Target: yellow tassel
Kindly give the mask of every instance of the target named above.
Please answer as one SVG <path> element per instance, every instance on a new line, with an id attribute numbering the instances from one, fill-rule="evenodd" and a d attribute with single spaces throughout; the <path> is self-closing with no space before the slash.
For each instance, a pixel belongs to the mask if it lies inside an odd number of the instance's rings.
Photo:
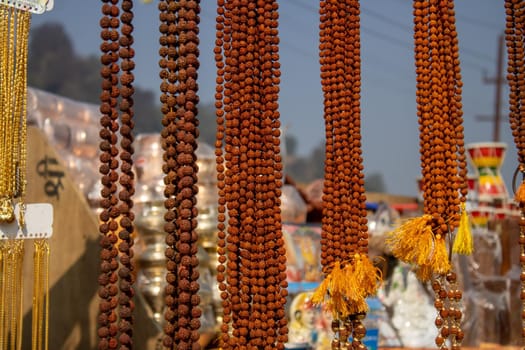
<path id="1" fill-rule="evenodd" d="M 423 215 L 423 216 L 407 220 L 406 222 L 396 229 L 388 234 L 386 241 L 387 246 L 389 246 L 394 256 L 400 260 L 411 264 L 420 265 L 425 264 L 432 253 L 433 241 L 433 235 L 430 224 L 432 217 L 431 215 Z"/>
<path id="2" fill-rule="evenodd" d="M 350 276 L 350 280 L 355 281 L 357 293 L 366 297 L 371 295 L 375 295 L 382 281 L 382 275 L 381 270 L 374 265 L 370 260 L 367 255 L 361 254 L 356 254 L 354 258 L 354 263 L 353 276 Z"/>
<path id="3" fill-rule="evenodd" d="M 422 265 L 415 270 L 416 276 L 420 281 L 425 282 L 431 280 L 432 276 L 433 276 L 433 272 L 430 266 L 428 265 Z"/>
<path id="4" fill-rule="evenodd" d="M 434 248 L 434 252 L 430 260 L 429 264 L 433 272 L 440 274 L 445 274 L 450 272 L 451 266 L 444 238 L 438 235 L 435 237 Z"/>
<path id="5" fill-rule="evenodd" d="M 419 280 L 423 282 L 429 281 L 435 273 L 441 275 L 450 272 L 451 266 L 446 247 L 445 241 L 439 235 L 435 237 L 433 245 L 433 251 L 431 255 L 425 264 L 420 265 L 416 267 L 416 275 Z"/>
<path id="6" fill-rule="evenodd" d="M 325 298 L 328 294 L 328 286 L 330 278 L 328 274 L 320 284 L 316 290 L 314 292 L 312 296 L 311 301 L 314 305 L 319 305 L 323 303 L 325 299 Z"/>
<path id="7" fill-rule="evenodd" d="M 441 236 L 435 236 L 430 225 L 433 216 L 427 214 L 420 217 L 414 218 L 407 221 L 397 229 L 389 233 L 387 237 L 386 243 L 391 249 L 393 255 L 400 260 L 406 262 L 415 266 L 416 274 L 419 279 L 423 281 L 428 281 L 434 273 L 441 274 L 449 272 L 451 267 L 447 252 L 445 241 Z"/>
<path id="8" fill-rule="evenodd" d="M 366 312 L 368 308 L 366 301 L 366 297 L 376 294 L 381 281 L 381 273 L 379 269 L 375 267 L 366 255 L 360 254 L 356 254 L 353 261 L 342 267 L 340 262 L 335 262 L 332 271 L 328 274 L 314 293 L 312 297 L 312 303 L 317 305 L 326 302 L 332 312 L 334 319 L 344 319 L 349 316 L 354 314 Z"/>
<path id="9" fill-rule="evenodd" d="M 519 187 L 515 194 L 515 201 L 518 203 L 525 203 L 525 181 L 523 181 Z"/>
<path id="10" fill-rule="evenodd" d="M 457 254 L 468 255 L 472 254 L 474 248 L 473 243 L 473 239 L 467 212 L 466 210 L 465 203 L 462 203 L 461 208 L 461 213 L 460 222 L 455 239 L 453 245 L 452 251 Z"/>
<path id="11" fill-rule="evenodd" d="M 340 262 L 335 262 L 331 272 L 326 275 L 324 279 L 319 286 L 314 292 L 311 299 L 312 303 L 318 305 L 324 302 L 325 298 L 328 296 L 328 292 L 333 289 L 332 281 L 334 277 L 340 278 L 342 272 L 340 268 Z"/>
<path id="12" fill-rule="evenodd" d="M 348 293 L 354 294 L 352 290 L 351 283 L 345 285 L 346 278 L 345 276 L 348 272 L 349 267 L 341 268 L 341 263 L 337 260 L 333 266 L 332 270 L 325 277 L 318 288 L 314 292 L 311 300 L 314 305 L 320 305 L 328 298 L 326 302 L 334 317 L 335 318 L 348 316 L 350 312 Z"/>

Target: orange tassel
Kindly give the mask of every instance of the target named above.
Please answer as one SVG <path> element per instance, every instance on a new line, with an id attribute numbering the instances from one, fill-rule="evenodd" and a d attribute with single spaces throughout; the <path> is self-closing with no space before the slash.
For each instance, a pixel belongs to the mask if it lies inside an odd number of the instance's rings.
<path id="1" fill-rule="evenodd" d="M 351 315 L 367 312 L 368 308 L 366 298 L 376 293 L 381 281 L 381 271 L 377 269 L 365 254 L 355 254 L 353 261 L 346 264 L 342 268 L 340 262 L 335 262 L 332 271 L 325 278 L 314 292 L 312 299 L 312 303 L 316 305 L 326 303 L 331 311 L 334 319 L 345 319 Z"/>
<path id="2" fill-rule="evenodd" d="M 517 203 L 525 203 L 525 181 L 523 181 L 520 185 L 518 189 L 515 194 L 515 196 L 514 198 Z"/>
<path id="3" fill-rule="evenodd" d="M 432 217 L 431 215 L 422 215 L 424 216 L 413 218 L 408 220 L 399 227 L 387 235 L 386 244 L 390 248 L 393 255 L 400 260 L 411 264 L 420 265 L 425 264 L 431 254 L 433 241 L 433 235 L 430 224 Z"/>
<path id="4" fill-rule="evenodd" d="M 395 257 L 402 261 L 409 263 L 415 267 L 417 277 L 422 281 L 426 281 L 430 279 L 434 273 L 441 274 L 449 272 L 451 267 L 447 252 L 445 241 L 441 236 L 435 236 L 430 225 L 432 219 L 432 215 L 423 215 L 423 216 L 411 219 L 407 221 L 395 230 L 389 233 L 386 242 Z"/>
<path id="5" fill-rule="evenodd" d="M 433 271 L 438 274 L 445 274 L 450 272 L 451 266 L 444 237 L 437 235 L 435 238 L 434 247 L 434 251 L 430 260 L 429 264 Z"/>
<path id="6" fill-rule="evenodd" d="M 428 265 L 422 265 L 415 270 L 416 276 L 419 280 L 424 282 L 429 281 L 430 281 L 433 275 L 433 272 L 430 266 Z"/>

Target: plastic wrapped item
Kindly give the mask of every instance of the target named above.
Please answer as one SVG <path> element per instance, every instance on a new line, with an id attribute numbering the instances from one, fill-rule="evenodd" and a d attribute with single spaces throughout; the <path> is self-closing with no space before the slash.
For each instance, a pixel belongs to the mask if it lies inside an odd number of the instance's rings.
<path id="1" fill-rule="evenodd" d="M 428 331 L 435 328 L 434 323 L 436 311 L 433 305 L 433 294 L 428 290 L 427 286 L 419 281 L 409 266 L 403 263 L 399 263 L 394 269 L 389 279 L 378 292 L 378 296 L 385 308 L 387 316 L 387 322 L 381 324 L 380 333 L 380 337 L 381 345 L 387 347 L 402 347 L 431 348 L 435 346 L 434 339 L 436 334 Z"/>
<path id="2" fill-rule="evenodd" d="M 486 343 L 507 344 L 510 333 L 510 312 L 509 307 L 510 295 L 509 290 L 510 282 L 507 278 L 498 276 L 490 276 L 488 277 L 480 277 L 473 281 L 472 287 L 467 290 L 464 294 L 463 301 L 465 308 L 463 324 L 463 328 L 466 330 L 463 344 L 469 346 L 478 346 L 482 343 Z"/>
<path id="3" fill-rule="evenodd" d="M 521 314 L 513 310 L 521 310 L 520 289 L 520 269 L 517 261 L 511 262 L 510 270 L 503 274 L 503 260 L 511 259 L 505 255 L 512 254 L 519 257 L 519 252 L 508 248 L 503 254 L 502 236 L 512 236 L 512 232 L 504 232 L 504 235 L 488 228 L 495 226 L 491 224 L 486 227 L 473 229 L 474 251 L 470 257 L 459 257 L 456 263 L 459 267 L 460 274 L 464 291 L 463 302 L 465 308 L 462 326 L 465 331 L 465 338 L 462 344 L 466 346 L 478 347 L 484 344 L 517 345 L 521 343 Z M 508 225 L 504 229 L 519 230 L 516 226 Z M 508 243 L 514 248 L 519 247 L 516 243 Z"/>
<path id="4" fill-rule="evenodd" d="M 282 221 L 286 223 L 295 224 L 301 224 L 306 223 L 307 211 L 308 211 L 307 206 L 305 202 L 300 195 L 296 188 L 292 185 L 285 185 L 282 187 L 281 206 L 281 213 Z"/>
<path id="5" fill-rule="evenodd" d="M 368 213 L 367 217 L 368 221 L 369 237 L 369 250 L 370 256 L 379 256 L 384 254 L 387 249 L 385 245 L 385 234 L 392 230 L 395 223 L 400 217 L 399 213 L 385 202 L 381 202 L 377 203 L 367 203 Z"/>
<path id="6" fill-rule="evenodd" d="M 99 177 L 98 166 L 99 142 L 100 142 L 98 120 L 99 113 L 97 105 L 78 102 L 33 88 L 28 88 L 27 114 L 28 124 L 36 125 L 44 132 L 49 142 L 57 152 L 64 167 L 68 169 L 79 188 L 86 197 L 92 192 L 96 181 Z"/>
<path id="7" fill-rule="evenodd" d="M 297 225 L 283 224 L 283 231 L 287 252 L 287 276 L 289 282 L 319 282 L 321 278 L 320 251 L 320 227 L 311 225 Z"/>
<path id="8" fill-rule="evenodd" d="M 163 175 L 162 170 L 163 159 L 162 158 L 163 151 L 161 145 L 161 139 L 159 134 L 153 133 L 145 133 L 141 134 L 138 134 L 135 139 L 135 152 L 133 156 L 135 170 L 137 177 L 137 181 L 143 184 L 148 184 L 155 181 Z"/>
<path id="9" fill-rule="evenodd" d="M 473 254 L 468 257 L 469 267 L 468 273 L 473 280 L 480 279 L 489 276 L 496 276 L 500 275 L 502 259 L 502 250 L 500 236 L 497 232 L 485 228 L 479 229 L 474 228 L 472 232 L 474 243 L 474 249 Z"/>
<path id="10" fill-rule="evenodd" d="M 72 154 L 65 154 L 62 158 L 64 166 L 68 169 L 78 188 L 84 195 L 87 198 L 92 191 L 95 184 L 99 178 L 97 159 L 97 157 L 91 158 L 77 157 Z M 100 197 L 100 192 L 97 193 Z"/>

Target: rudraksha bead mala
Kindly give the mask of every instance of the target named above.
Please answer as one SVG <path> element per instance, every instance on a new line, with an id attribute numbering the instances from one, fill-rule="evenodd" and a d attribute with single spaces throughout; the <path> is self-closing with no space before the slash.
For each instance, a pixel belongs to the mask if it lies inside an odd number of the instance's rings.
<path id="1" fill-rule="evenodd" d="M 199 275 L 197 254 L 198 248 L 196 195 L 197 191 L 197 172 L 196 155 L 198 131 L 197 106 L 198 99 L 197 71 L 199 67 L 198 39 L 200 6 L 198 0 L 165 0 L 159 2 L 160 36 L 159 62 L 161 83 L 162 123 L 161 141 L 164 152 L 163 161 L 165 206 L 166 210 L 165 219 L 167 269 L 165 295 L 166 304 L 163 346 L 168 349 L 192 350 L 200 349 L 199 341 L 200 315 L 201 315 L 198 279 Z"/>
<path id="2" fill-rule="evenodd" d="M 320 1 L 320 49 L 321 81 L 324 99 L 325 141 L 326 146 L 321 244 L 321 261 L 325 278 L 311 300 L 317 304 L 326 301 L 332 312 L 333 318 L 332 329 L 334 333 L 331 349 L 366 348 L 361 342 L 366 333 L 362 320 L 366 316 L 367 307 L 365 298 L 375 293 L 380 279 L 380 274 L 368 258 L 368 230 L 361 141 L 360 97 L 361 89 L 360 28 L 360 5 L 358 0 L 347 0 L 343 1 Z"/>
<path id="3" fill-rule="evenodd" d="M 215 100 L 217 121 L 216 153 L 218 186 L 218 255 L 219 262 L 217 278 L 221 295 L 223 310 L 220 341 L 221 349 L 284 349 L 288 333 L 285 306 L 287 291 L 285 246 L 282 231 L 280 207 L 282 180 L 282 161 L 280 153 L 280 117 L 277 103 L 280 80 L 280 69 L 278 49 L 278 6 L 276 0 L 217 0 L 216 45 L 214 51 L 217 71 Z"/>
<path id="4" fill-rule="evenodd" d="M 467 171 L 464 141 L 461 96 L 462 90 L 457 33 L 455 26 L 454 0 L 441 1 L 437 0 L 414 0 L 413 5 L 416 76 L 416 99 L 420 136 L 420 153 L 423 193 L 423 216 L 408 221 L 390 234 L 387 241 L 396 257 L 413 265 L 419 278 L 424 281 L 432 280 L 432 286 L 436 296 L 435 304 L 438 314 L 435 322 L 439 332 L 435 342 L 439 348 L 446 348 L 448 339 L 452 349 L 459 349 L 464 335 L 460 329 L 461 315 L 459 308 L 461 297 L 447 248 L 447 239 L 457 230 L 451 249 L 453 253 L 470 254 L 473 248 L 473 243 L 468 224 L 465 206 L 467 191 Z"/>
<path id="5" fill-rule="evenodd" d="M 525 103 L 524 99 L 525 87 L 525 80 L 524 76 L 525 66 L 524 36 L 525 34 L 525 2 L 514 0 L 505 0 L 506 25 L 505 36 L 508 60 L 507 75 L 507 80 L 509 84 L 509 119 L 512 132 L 517 151 L 517 158 L 518 164 L 515 176 L 520 173 L 523 177 L 525 173 Z M 522 322 L 522 338 L 525 338 L 525 181 L 522 180 L 521 184 L 515 194 L 515 200 L 519 205 L 521 212 L 521 217 L 519 222 L 520 232 L 519 242 L 520 246 L 521 284 L 521 291 L 520 295 L 522 302 L 522 310 L 521 314 Z"/>
<path id="6" fill-rule="evenodd" d="M 100 232 L 101 258 L 98 293 L 100 298 L 98 323 L 99 349 L 132 349 L 132 331 L 134 303 L 132 249 L 133 241 L 132 237 L 134 216 L 132 212 L 133 203 L 131 198 L 134 193 L 134 175 L 132 170 L 133 138 L 133 85 L 134 52 L 132 48 L 133 39 L 132 34 L 133 4 L 132 0 L 123 0 L 120 6 L 118 0 L 102 0 L 102 17 L 100 21 L 102 43 L 100 47 L 102 52 L 101 59 L 102 92 L 100 96 L 101 127 L 100 134 L 100 170 L 102 187 L 101 194 Z M 120 148 L 117 146 L 120 132 Z"/>
<path id="7" fill-rule="evenodd" d="M 132 197 L 135 191 L 132 157 L 134 151 L 132 146 L 134 137 L 132 133 L 134 128 L 133 94 L 134 90 L 133 86 L 134 76 L 132 72 L 134 68 L 134 50 L 132 46 L 134 40 L 132 35 L 133 29 L 132 21 L 133 17 L 133 2 L 129 0 L 122 0 L 121 6 L 122 10 L 121 18 L 121 35 L 119 39 L 120 48 L 119 53 L 121 69 L 120 80 L 120 133 L 121 137 L 120 144 L 120 158 L 121 162 L 119 183 L 120 187 L 119 195 L 120 227 L 118 234 L 120 240 L 118 246 L 120 263 L 119 274 L 119 334 L 120 349 L 132 349 L 132 333 L 134 301 L 133 302 L 134 292 L 133 286 L 134 280 L 132 260 L 133 254 L 133 239 L 132 234 L 134 230 L 133 223 L 134 218 Z"/>

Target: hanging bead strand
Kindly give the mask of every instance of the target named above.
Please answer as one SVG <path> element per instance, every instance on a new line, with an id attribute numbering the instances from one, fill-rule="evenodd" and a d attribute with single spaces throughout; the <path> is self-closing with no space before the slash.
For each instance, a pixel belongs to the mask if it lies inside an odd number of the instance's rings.
<path id="1" fill-rule="evenodd" d="M 362 340 L 367 332 L 362 322 L 366 315 L 367 307 L 365 298 L 375 293 L 381 276 L 368 257 L 368 231 L 361 140 L 361 117 L 360 103 L 361 81 L 360 38 L 360 6 L 358 0 L 335 1 L 320 1 L 320 47 L 321 83 L 323 91 L 326 146 L 321 243 L 321 261 L 325 278 L 312 297 L 312 302 L 316 304 L 327 302 L 332 311 L 333 320 L 332 327 L 334 334 L 332 349 L 363 348 Z"/>
<path id="2" fill-rule="evenodd" d="M 443 28 L 445 39 L 447 43 L 445 54 L 445 68 L 447 72 L 448 96 L 448 111 L 452 129 L 449 135 L 455 142 L 449 158 L 451 179 L 450 180 L 453 185 L 449 189 L 449 213 L 451 229 L 458 228 L 452 250 L 457 249 L 458 240 L 462 240 L 461 236 L 466 224 L 461 222 L 466 220 L 466 198 L 468 191 L 466 157 L 465 153 L 461 97 L 462 93 L 462 83 L 460 67 L 458 41 L 455 23 L 455 15 L 454 4 L 452 0 L 442 7 Z M 451 350 L 458 350 L 461 346 L 464 335 L 461 328 L 462 308 L 461 298 L 462 294 L 458 287 L 457 274 L 451 270 L 446 276 L 447 285 L 448 313 L 448 321 L 450 328 Z M 469 242 L 467 246 L 473 244 Z"/>
<path id="3" fill-rule="evenodd" d="M 322 219 L 321 246 L 321 264 L 325 273 L 329 273 L 326 269 L 334 262 L 334 243 L 339 238 L 334 236 L 339 228 L 334 228 L 334 204 L 333 199 L 334 181 L 334 160 L 333 121 L 331 100 L 332 88 L 332 81 L 335 81 L 335 72 L 332 72 L 332 64 L 334 60 L 331 56 L 333 48 L 333 29 L 330 20 L 332 11 L 330 2 L 326 1 L 320 1 L 320 53 L 321 75 L 321 81 L 324 98 L 325 146 L 325 156 L 324 175 Z"/>
<path id="4" fill-rule="evenodd" d="M 429 3 L 426 1 L 414 0 L 413 4 L 415 52 L 416 70 L 416 97 L 417 113 L 419 125 L 420 141 L 420 158 L 422 171 L 423 197 L 427 201 L 431 196 L 432 190 L 429 185 L 432 178 L 431 156 L 430 135 L 431 124 L 430 105 L 429 101 L 430 97 L 430 52 L 428 44 L 429 20 Z M 429 214 L 429 208 L 427 205 L 424 209 L 424 214 Z"/>
<path id="5" fill-rule="evenodd" d="M 119 274 L 119 334 L 120 350 L 132 349 L 132 337 L 134 300 L 134 291 L 133 287 L 134 281 L 132 260 L 133 254 L 133 227 L 134 215 L 132 211 L 133 204 L 132 197 L 134 193 L 134 177 L 132 157 L 133 153 L 132 145 L 134 138 L 132 133 L 134 128 L 133 96 L 134 90 L 133 86 L 134 76 L 132 72 L 134 68 L 134 51 L 132 47 L 133 41 L 133 27 L 132 23 L 133 17 L 133 2 L 129 0 L 122 0 L 121 33 L 119 40 L 120 47 L 119 54 L 121 62 L 120 89 L 121 100 L 120 105 L 121 122 L 120 131 L 121 139 L 120 143 L 121 149 L 120 157 L 121 163 L 120 169 L 121 173 L 119 182 L 120 186 L 119 197 L 120 201 L 119 210 L 121 215 L 120 222 L 121 229 L 119 233 L 120 242 L 118 246 L 120 263 Z"/>
<path id="6" fill-rule="evenodd" d="M 239 66 L 240 70 L 239 93 L 245 97 L 240 107 L 241 137 L 240 155 L 241 159 L 240 174 L 240 185 L 242 189 L 246 183 L 246 194 L 241 197 L 241 224 L 245 227 L 243 236 L 241 240 L 241 248 L 247 252 L 244 259 L 248 264 L 241 263 L 246 267 L 247 275 L 241 277 L 242 291 L 251 298 L 251 313 L 249 304 L 245 303 L 243 313 L 248 312 L 247 336 L 249 340 L 249 345 L 255 347 L 262 347 L 272 342 L 268 335 L 269 326 L 264 321 L 266 292 L 262 278 L 265 274 L 265 269 L 270 269 L 270 264 L 265 258 L 265 252 L 263 244 L 252 244 L 253 238 L 257 236 L 259 231 L 264 230 L 265 212 L 256 206 L 259 199 L 263 194 L 258 177 L 257 161 L 261 157 L 257 153 L 257 148 L 263 140 L 255 140 L 261 127 L 262 105 L 260 98 L 260 73 L 262 69 L 258 50 L 259 44 L 255 28 L 258 21 L 257 6 L 255 2 L 242 1 L 240 16 L 242 24 L 238 31 L 239 47 Z"/>
<path id="7" fill-rule="evenodd" d="M 509 120 L 512 133 L 517 151 L 517 164 L 516 177 L 520 172 L 523 178 L 525 172 L 525 104 L 523 100 L 523 95 L 525 91 L 525 80 L 523 76 L 525 69 L 525 53 L 524 49 L 525 27 L 525 5 L 523 1 L 513 0 L 505 0 L 506 25 L 505 34 L 508 61 L 507 72 L 507 80 L 509 84 Z M 515 194 L 515 200 L 519 206 L 521 213 L 519 224 L 520 230 L 519 245 L 520 243 L 521 289 L 520 297 L 522 302 L 521 318 L 522 320 L 522 339 L 525 339 L 525 181 L 522 180 L 520 185 Z"/>
<path id="8" fill-rule="evenodd" d="M 100 243 L 102 249 L 100 255 L 101 263 L 100 268 L 101 272 L 98 279 L 100 285 L 98 293 L 100 298 L 98 323 L 99 349 L 116 349 L 118 345 L 117 309 L 118 303 L 117 271 L 118 267 L 118 251 L 115 245 L 118 241 L 117 232 L 119 227 L 117 220 L 120 214 L 117 193 L 117 183 L 119 176 L 117 171 L 119 164 L 117 157 L 119 153 L 117 146 L 118 138 L 117 133 L 119 129 L 117 104 L 120 93 L 118 86 L 118 76 L 120 69 L 118 64 L 119 38 L 118 28 L 120 27 L 118 0 L 103 0 L 102 11 L 103 16 L 100 21 L 102 42 L 101 47 L 102 54 L 101 61 L 103 66 L 101 69 L 102 87 L 100 111 L 102 115 L 100 121 L 101 127 L 100 136 L 102 140 L 100 144 L 100 169 L 102 186 L 100 203 L 102 210 L 99 216 L 101 222 L 99 229 L 101 234 Z"/>
<path id="9" fill-rule="evenodd" d="M 226 1 L 227 13 L 231 22 L 231 38 L 230 45 L 224 50 L 226 67 L 225 84 L 226 96 L 224 103 L 228 105 L 226 117 L 226 138 L 225 143 L 227 188 L 228 226 L 227 246 L 229 271 L 227 273 L 228 290 L 232 307 L 232 338 L 228 344 L 229 348 L 233 348 L 237 345 L 246 348 L 248 339 L 245 334 L 247 330 L 243 324 L 242 318 L 243 310 L 247 306 L 243 299 L 248 297 L 247 293 L 243 296 L 241 292 L 241 280 L 247 277 L 241 262 L 241 236 L 242 232 L 240 218 L 239 200 L 240 196 L 239 177 L 239 157 L 240 135 L 239 108 L 240 104 L 238 91 L 239 73 L 238 61 L 239 49 L 238 43 L 239 33 L 239 1 Z M 246 243 L 251 244 L 252 240 Z"/>
<path id="10" fill-rule="evenodd" d="M 278 109 L 278 101 L 280 78 L 278 23 L 279 16 L 278 9 L 278 4 L 276 0 L 267 0 L 262 4 L 264 16 L 258 16 L 258 26 L 264 25 L 264 30 L 259 30 L 259 47 L 264 49 L 259 51 L 261 87 L 256 92 L 255 99 L 262 102 L 261 128 L 264 154 L 263 172 L 265 196 L 260 199 L 264 205 L 264 216 L 258 219 L 258 234 L 264 238 L 263 244 L 259 245 L 259 251 L 268 268 L 263 268 L 258 272 L 265 275 L 264 284 L 266 288 L 259 286 L 265 293 L 267 311 L 266 314 L 268 319 L 266 337 L 263 332 L 263 343 L 266 347 L 284 349 L 288 332 L 285 308 L 287 294 L 286 267 L 286 255 L 284 238 L 282 232 L 280 209 L 283 168 L 280 150 L 280 115 Z"/>
<path id="11" fill-rule="evenodd" d="M 439 265 L 424 265 L 424 256 L 410 262 L 418 264 L 418 277 L 424 280 L 433 279 L 432 284 L 436 296 L 435 303 L 437 314 L 435 322 L 438 332 L 435 344 L 440 348 L 446 348 L 449 337 L 454 348 L 460 346 L 462 337 L 459 329 L 461 313 L 456 312 L 460 307 L 460 294 L 457 290 L 455 273 L 451 272 L 450 254 L 445 248 L 445 237 L 450 237 L 457 227 L 456 239 L 451 251 L 466 254 L 471 252 L 471 237 L 464 231 L 468 223 L 461 224 L 461 215 L 466 215 L 464 205 L 467 193 L 466 168 L 462 121 L 461 90 L 462 84 L 459 63 L 459 54 L 453 1 L 414 0 L 414 37 L 417 80 L 416 100 L 420 129 L 420 147 L 424 204 L 424 212 L 431 234 L 432 255 L 436 255 L 437 245 L 441 245 L 441 255 Z M 456 241 L 460 243 L 456 249 Z"/>
<path id="12" fill-rule="evenodd" d="M 340 24 L 336 21 L 332 21 L 332 17 L 338 15 L 336 5 L 328 1 L 320 1 L 320 50 L 321 82 L 324 99 L 325 145 L 325 158 L 322 219 L 321 244 L 321 263 L 325 274 L 331 273 L 330 269 L 342 254 L 340 244 L 342 236 L 341 227 L 337 219 L 340 214 L 338 193 L 339 180 L 337 176 L 337 164 L 336 153 L 338 142 L 336 133 L 338 124 L 338 107 L 336 99 L 338 98 L 338 88 L 335 52 L 338 44 L 341 45 Z M 341 345 L 346 345 L 348 337 L 351 333 L 351 329 L 347 330 L 346 324 L 338 317 L 333 317 L 332 328 L 334 335 L 332 342 L 332 349 L 339 349 Z M 339 52 L 345 49 L 339 46 Z"/>
<path id="13" fill-rule="evenodd" d="M 198 98 L 197 71 L 199 67 L 198 30 L 200 7 L 198 1 L 160 1 L 159 6 L 161 24 L 159 28 L 161 47 L 159 51 L 160 56 L 161 98 L 164 128 L 161 132 L 164 162 L 163 166 L 165 190 L 165 220 L 167 269 L 165 294 L 166 308 L 163 346 L 169 349 L 199 349 L 199 332 L 201 311 L 199 307 L 200 300 L 199 296 L 197 246 L 198 236 L 196 232 L 197 220 L 196 198 L 197 190 L 197 169 L 195 152 L 197 147 L 198 128 L 197 111 Z"/>
<path id="14" fill-rule="evenodd" d="M 251 78 L 245 73 L 254 58 L 247 52 L 248 18 L 248 0 L 241 0 L 232 2 L 232 23 L 234 27 L 232 34 L 232 58 L 231 63 L 234 68 L 232 75 L 232 100 L 237 102 L 232 115 L 236 121 L 236 142 L 232 148 L 232 154 L 236 161 L 234 173 L 232 177 L 234 196 L 238 197 L 238 239 L 240 271 L 238 292 L 240 297 L 240 304 L 234 329 L 238 330 L 239 344 L 249 347 L 262 346 L 263 340 L 257 336 L 256 331 L 249 328 L 251 315 L 250 308 L 256 312 L 259 308 L 260 300 L 256 294 L 252 294 L 252 286 L 260 287 L 257 271 L 254 267 L 258 246 L 254 240 L 257 235 L 253 208 L 250 204 L 258 202 L 257 196 L 263 195 L 262 189 L 256 190 L 255 198 L 251 198 L 247 193 L 243 193 L 243 182 L 247 180 L 248 176 L 255 178 L 258 173 L 256 165 L 249 160 L 248 149 L 254 149 L 249 136 L 257 135 L 259 120 L 257 112 L 252 113 L 253 94 L 247 89 L 246 82 Z M 261 140 L 254 146 L 259 149 Z M 250 133 L 250 126 L 254 131 Z"/>
<path id="15" fill-rule="evenodd" d="M 218 221 L 217 228 L 218 232 L 217 251 L 218 257 L 217 276 L 218 286 L 222 303 L 222 318 L 220 344 L 228 344 L 230 339 L 231 306 L 226 279 L 227 263 L 226 240 L 226 219 L 225 162 L 223 148 L 225 133 L 225 111 L 228 107 L 224 102 L 226 94 L 224 85 L 225 75 L 225 64 L 223 58 L 223 47 L 226 52 L 230 39 L 230 22 L 225 15 L 225 0 L 218 0 L 217 5 L 216 28 L 216 38 L 214 50 L 214 57 L 216 64 L 216 91 L 215 95 L 216 121 L 217 126 L 215 146 L 218 198 Z"/>
<path id="16" fill-rule="evenodd" d="M 175 147 L 175 124 L 177 118 L 175 96 L 177 92 L 176 81 L 176 64 L 175 60 L 177 56 L 176 47 L 177 43 L 175 22 L 176 18 L 176 3 L 167 1 L 160 1 L 158 7 L 160 12 L 159 17 L 161 23 L 159 30 L 161 34 L 159 40 L 161 46 L 159 50 L 160 58 L 159 65 L 161 69 L 160 74 L 162 81 L 160 88 L 161 92 L 160 100 L 162 104 L 161 110 L 163 114 L 162 123 L 164 127 L 161 133 L 162 139 L 161 143 L 164 151 L 163 160 L 163 168 L 166 200 L 165 205 L 166 211 L 164 215 L 167 248 L 165 254 L 167 259 L 166 266 L 167 271 L 166 280 L 167 284 L 164 291 L 166 307 L 164 315 L 165 321 L 163 346 L 169 349 L 174 347 L 180 339 L 177 334 L 180 318 L 178 307 L 179 292 L 178 288 L 179 280 L 177 270 L 181 260 L 176 244 L 178 237 L 175 223 L 178 218 L 175 200 L 172 196 L 175 192 L 176 170 L 175 160 L 176 156 Z M 189 196 L 193 195 L 190 190 Z"/>
<path id="17" fill-rule="evenodd" d="M 252 349 L 256 348 L 283 349 L 287 338 L 287 324 L 284 308 L 286 297 L 286 262 L 279 207 L 282 182 L 282 168 L 279 143 L 280 127 L 277 101 L 280 79 L 278 48 L 278 6 L 275 0 L 260 0 L 255 2 L 246 0 L 219 1 L 218 8 L 215 56 L 217 72 L 216 100 L 217 130 L 216 146 L 219 198 L 219 264 L 218 279 L 224 311 L 221 333 L 221 347 L 225 349 Z M 223 223 L 228 217 L 227 229 Z"/>

